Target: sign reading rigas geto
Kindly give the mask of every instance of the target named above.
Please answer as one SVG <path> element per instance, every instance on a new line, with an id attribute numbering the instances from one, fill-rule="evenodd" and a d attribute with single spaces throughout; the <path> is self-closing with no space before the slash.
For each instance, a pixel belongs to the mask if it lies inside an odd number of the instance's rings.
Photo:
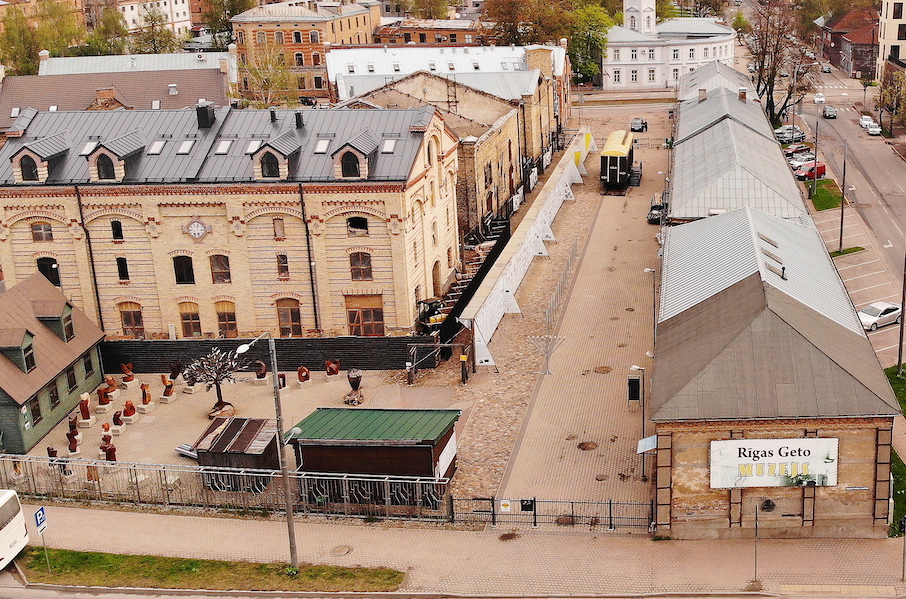
<path id="1" fill-rule="evenodd" d="M 710 488 L 733 488 L 799 486 L 835 486 L 837 482 L 838 438 L 797 438 L 793 439 L 742 439 L 710 442 Z"/>

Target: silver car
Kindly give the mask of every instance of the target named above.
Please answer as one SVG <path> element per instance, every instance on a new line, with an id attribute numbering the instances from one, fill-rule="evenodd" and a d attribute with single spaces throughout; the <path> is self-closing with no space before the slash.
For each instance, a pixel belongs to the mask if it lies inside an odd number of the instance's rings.
<path id="1" fill-rule="evenodd" d="M 864 329 L 874 331 L 879 327 L 894 323 L 900 323 L 901 319 L 901 309 L 899 305 L 888 302 L 876 302 L 864 307 L 858 312 L 858 316 Z"/>

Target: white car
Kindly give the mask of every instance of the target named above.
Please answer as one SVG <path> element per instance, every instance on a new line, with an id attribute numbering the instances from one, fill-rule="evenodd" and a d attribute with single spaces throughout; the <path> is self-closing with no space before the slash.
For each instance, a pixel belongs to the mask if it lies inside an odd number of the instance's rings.
<path id="1" fill-rule="evenodd" d="M 899 305 L 888 302 L 876 302 L 864 307 L 858 312 L 858 316 L 864 329 L 874 331 L 879 327 L 894 323 L 900 323 L 901 319 L 901 309 Z"/>
<path id="2" fill-rule="evenodd" d="M 814 98 L 814 102 L 817 104 L 823 104 L 826 102 L 825 95 L 822 93 L 815 93 Z"/>
<path id="3" fill-rule="evenodd" d="M 869 124 L 874 123 L 873 117 L 868 115 L 861 115 L 859 119 L 859 123 L 862 128 L 866 128 Z"/>
<path id="4" fill-rule="evenodd" d="M 869 135 L 878 136 L 882 135 L 882 127 L 878 124 L 873 122 L 866 126 L 866 130 Z"/>
<path id="5" fill-rule="evenodd" d="M 816 161 L 816 156 L 812 153 L 801 153 L 796 155 L 788 161 L 791 167 L 794 171 L 800 169 L 802 165 L 808 163 Z"/>

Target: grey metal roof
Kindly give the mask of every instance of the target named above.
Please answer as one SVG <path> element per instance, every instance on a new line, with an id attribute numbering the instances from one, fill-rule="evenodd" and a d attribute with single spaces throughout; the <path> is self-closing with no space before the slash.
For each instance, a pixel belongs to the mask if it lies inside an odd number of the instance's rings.
<path id="1" fill-rule="evenodd" d="M 524 96 L 533 94 L 537 88 L 540 71 L 536 69 L 531 71 L 466 72 L 450 72 L 445 69 L 433 72 L 424 68 L 409 72 L 401 72 L 390 75 L 352 75 L 338 71 L 334 79 L 341 100 L 368 93 L 380 88 L 389 83 L 402 79 L 420 71 L 444 77 L 506 100 L 521 100 Z"/>
<path id="2" fill-rule="evenodd" d="M 293 130 L 288 130 L 273 138 L 268 140 L 264 145 L 266 145 L 281 153 L 283 156 L 287 157 L 299 149 L 300 145 L 300 139 Z"/>
<path id="3" fill-rule="evenodd" d="M 617 25 L 608 29 L 607 38 L 608 43 L 645 42 L 658 42 L 658 37 L 644 34 L 632 29 Z"/>
<path id="4" fill-rule="evenodd" d="M 375 152 L 369 164 L 368 180 L 405 181 L 410 173 L 426 127 L 435 112 L 431 106 L 415 109 L 303 110 L 304 127 L 296 129 L 294 110 L 275 110 L 273 122 L 269 110 L 220 108 L 211 128 L 199 128 L 195 110 L 136 110 L 65 112 L 38 112 L 27 122 L 20 123 L 25 135 L 10 138 L 0 150 L 0 185 L 14 185 L 10 157 L 24 145 L 66 132 L 70 148 L 64 157 L 51 163 L 46 185 L 88 183 L 88 163 L 85 155 L 79 155 L 89 142 L 108 144 L 119 138 L 144 139 L 147 145 L 143 152 L 138 152 L 127 162 L 125 183 L 210 182 L 253 181 L 254 174 L 251 155 L 247 152 L 253 142 L 256 147 L 269 142 L 285 149 L 295 147 L 301 150 L 300 158 L 292 163 L 288 179 L 295 181 L 334 181 L 332 151 L 370 129 L 376 138 L 393 137 L 398 140 L 392 153 Z M 313 153 L 318 139 L 330 139 L 326 154 Z M 163 143 L 159 154 L 149 154 L 155 141 Z"/>
<path id="5" fill-rule="evenodd" d="M 675 139 L 675 145 L 711 126 L 724 119 L 731 119 L 757 132 L 773 143 L 775 140 L 773 131 L 762 110 L 760 103 L 752 102 L 748 98 L 744 101 L 739 99 L 738 91 L 733 91 L 723 88 L 718 88 L 708 92 L 704 101 L 692 100 L 680 104 Z"/>
<path id="6" fill-rule="evenodd" d="M 687 220 L 707 217 L 716 213 L 749 207 L 785 218 L 798 218 L 806 213 L 800 190 L 785 160 L 777 142 L 732 119 L 724 119 L 677 144 L 674 151 L 673 178 L 671 182 L 669 217 L 675 220 Z"/>
<path id="7" fill-rule="evenodd" d="M 109 141 L 104 141 L 100 144 L 122 159 L 131 155 L 145 147 L 145 140 L 141 133 L 136 129 Z"/>
<path id="8" fill-rule="evenodd" d="M 657 356 L 652 381 L 652 407 L 654 420 L 828 417 L 896 414 L 900 410 L 817 229 L 746 209 L 668 229 L 665 239 L 660 308 L 655 352 Z"/>
<path id="9" fill-rule="evenodd" d="M 376 1 L 364 0 L 350 3 L 320 2 L 314 2 L 315 9 L 310 8 L 307 1 L 292 1 L 280 2 L 257 6 L 231 18 L 232 23 L 286 22 L 294 20 L 303 22 L 332 20 L 340 16 L 351 16 L 364 14 L 369 12 L 368 6 L 375 5 Z"/>
<path id="10" fill-rule="evenodd" d="M 713 90 L 724 88 L 731 90 L 735 93 L 741 87 L 745 87 L 750 100 L 754 101 L 757 97 L 750 79 L 744 74 L 720 62 L 715 60 L 681 76 L 678 85 L 677 99 L 681 101 L 698 99 L 698 89 L 706 89 L 709 93 Z"/>
<path id="11" fill-rule="evenodd" d="M 104 73 L 150 71 L 162 71 L 192 69 L 220 69 L 220 59 L 230 60 L 230 52 L 201 52 L 197 53 L 178 53 L 123 55 L 71 57 L 52 57 L 42 61 L 39 67 L 39 75 L 56 75 L 86 73 Z"/>
<path id="12" fill-rule="evenodd" d="M 344 144 L 352 147 L 367 155 L 374 151 L 378 147 L 379 143 L 374 133 L 369 129 L 365 129 Z M 335 154 L 339 149 L 339 148 L 332 153 Z"/>
<path id="13" fill-rule="evenodd" d="M 735 31 L 731 28 L 717 23 L 712 19 L 706 18 L 690 17 L 671 19 L 658 24 L 656 28 L 659 37 L 706 37 L 728 35 L 734 35 Z"/>
<path id="14" fill-rule="evenodd" d="M 63 131 L 54 135 L 26 144 L 23 147 L 35 153 L 45 161 L 68 150 L 69 146 L 66 132 Z"/>

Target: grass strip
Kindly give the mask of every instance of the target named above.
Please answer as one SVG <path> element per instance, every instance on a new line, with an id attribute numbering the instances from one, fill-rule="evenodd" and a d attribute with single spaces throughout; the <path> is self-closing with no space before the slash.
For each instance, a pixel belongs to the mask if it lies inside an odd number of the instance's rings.
<path id="1" fill-rule="evenodd" d="M 836 182 L 832 179 L 817 180 L 817 189 L 811 189 L 815 186 L 815 182 L 809 181 L 806 184 L 809 189 L 812 201 L 817 211 L 821 211 L 836 208 L 840 206 L 842 199 L 842 194 Z"/>
<path id="2" fill-rule="evenodd" d="M 852 246 L 854 247 L 845 248 L 840 251 L 834 251 L 829 254 L 832 258 L 862 251 L 866 248 L 859 246 Z"/>
<path id="3" fill-rule="evenodd" d="M 106 553 L 48 549 L 51 570 L 48 574 L 43 547 L 28 546 L 17 561 L 30 582 L 82 586 L 204 589 L 264 591 L 271 590 L 327 592 L 384 592 L 398 590 L 405 576 L 402 572 L 387 568 L 353 568 L 303 564 L 295 574 L 287 564 L 269 564 L 176 558 L 139 555 L 122 555 Z"/>

